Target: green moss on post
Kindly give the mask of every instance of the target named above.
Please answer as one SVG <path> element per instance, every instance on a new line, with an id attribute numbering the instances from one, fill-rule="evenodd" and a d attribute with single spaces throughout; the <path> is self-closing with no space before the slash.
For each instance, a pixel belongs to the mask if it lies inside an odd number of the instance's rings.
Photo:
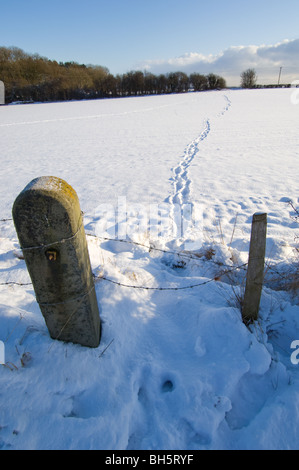
<path id="1" fill-rule="evenodd" d="M 29 183 L 16 199 L 13 208 L 13 219 L 29 273 L 33 283 L 37 301 L 44 316 L 51 338 L 63 341 L 76 343 L 88 347 L 98 347 L 100 340 L 100 318 L 98 306 L 80 205 L 77 195 L 73 188 L 64 181 L 58 178 L 50 176 L 38 178 Z"/>

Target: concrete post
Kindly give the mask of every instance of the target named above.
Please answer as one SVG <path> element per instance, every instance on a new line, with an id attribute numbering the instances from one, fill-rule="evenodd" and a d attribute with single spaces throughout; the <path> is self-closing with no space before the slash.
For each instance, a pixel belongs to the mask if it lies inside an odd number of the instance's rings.
<path id="1" fill-rule="evenodd" d="M 259 308 L 264 278 L 265 255 L 266 247 L 267 219 L 267 214 L 254 214 L 253 217 L 248 266 L 247 273 L 245 293 L 242 314 L 244 323 L 249 323 L 258 319 Z"/>
<path id="2" fill-rule="evenodd" d="M 4 105 L 5 103 L 5 87 L 3 82 L 1 80 L 0 83 L 0 105 Z"/>
<path id="3" fill-rule="evenodd" d="M 81 211 L 77 195 L 73 188 L 64 181 L 58 178 L 50 176 L 38 178 L 29 183 L 16 199 L 13 208 L 13 219 L 29 273 L 33 283 L 37 301 L 44 317 L 51 337 L 62 341 L 77 343 L 83 346 L 92 347 L 98 347 L 100 340 L 100 317 Z"/>

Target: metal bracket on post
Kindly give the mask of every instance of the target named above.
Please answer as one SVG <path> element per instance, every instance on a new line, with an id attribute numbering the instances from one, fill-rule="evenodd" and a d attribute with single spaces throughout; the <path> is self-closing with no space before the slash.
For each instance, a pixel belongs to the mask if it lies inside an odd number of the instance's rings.
<path id="1" fill-rule="evenodd" d="M 80 344 L 89 347 L 99 347 L 101 326 L 98 306 L 80 205 L 77 195 L 73 188 L 64 181 L 58 178 L 50 176 L 38 178 L 29 183 L 16 199 L 13 208 L 13 216 L 14 222 L 25 261 L 35 290 L 36 298 L 46 322 L 50 335 L 53 339 Z"/>

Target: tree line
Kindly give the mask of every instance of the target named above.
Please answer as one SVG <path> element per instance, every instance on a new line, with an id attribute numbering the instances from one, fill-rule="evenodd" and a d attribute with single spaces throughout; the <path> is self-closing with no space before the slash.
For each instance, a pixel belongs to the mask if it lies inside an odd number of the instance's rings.
<path id="1" fill-rule="evenodd" d="M 33 102 L 57 101 L 85 99 L 147 95 L 173 93 L 184 93 L 191 90 L 198 91 L 221 89 L 226 87 L 226 81 L 221 77 L 215 74 L 203 75 L 195 72 L 189 76 L 182 71 L 156 75 L 146 71 L 131 71 L 121 75 L 112 75 L 106 67 L 80 64 L 73 62 L 59 62 L 47 59 L 36 54 L 29 54 L 16 47 L 0 47 L 0 80 L 4 81 L 6 92 L 6 103 L 18 101 Z"/>

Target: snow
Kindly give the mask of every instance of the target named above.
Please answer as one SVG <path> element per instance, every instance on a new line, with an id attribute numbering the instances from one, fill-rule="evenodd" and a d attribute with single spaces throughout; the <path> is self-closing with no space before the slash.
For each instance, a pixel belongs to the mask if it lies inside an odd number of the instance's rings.
<path id="1" fill-rule="evenodd" d="M 298 226 L 293 219 L 289 200 L 298 207 L 298 105 L 292 103 L 291 90 L 234 90 L 176 95 L 1 107 L 0 115 L 0 340 L 4 342 L 6 366 L 0 366 L 0 449 L 81 449 L 128 450 L 299 449 L 299 365 L 291 363 L 292 343 L 299 340 L 299 315 L 298 296 L 278 283 L 298 262 L 295 249 Z M 102 322 L 102 340 L 97 350 L 51 340 L 37 303 L 11 218 L 12 205 L 17 196 L 34 178 L 47 175 L 57 176 L 67 181 L 77 191 L 82 209 Z M 267 264 L 259 321 L 249 327 L 243 325 L 238 300 L 244 286 L 248 256 L 252 215 L 258 212 L 268 213 Z M 224 274 L 236 266 L 243 267 Z"/>

